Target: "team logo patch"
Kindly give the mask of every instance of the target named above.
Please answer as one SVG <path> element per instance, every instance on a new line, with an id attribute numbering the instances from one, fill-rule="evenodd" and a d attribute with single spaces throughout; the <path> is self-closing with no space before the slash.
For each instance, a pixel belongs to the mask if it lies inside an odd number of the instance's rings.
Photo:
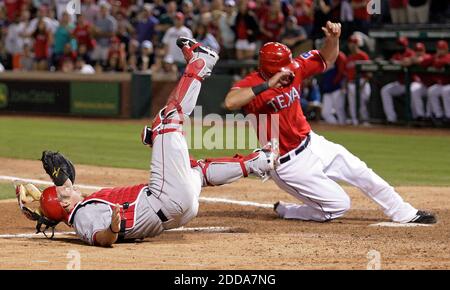
<path id="1" fill-rule="evenodd" d="M 302 54 L 301 55 L 302 58 L 307 59 L 311 57 L 312 56 L 314 55 L 310 52 L 312 51 L 307 51 L 309 52 L 305 52 Z"/>

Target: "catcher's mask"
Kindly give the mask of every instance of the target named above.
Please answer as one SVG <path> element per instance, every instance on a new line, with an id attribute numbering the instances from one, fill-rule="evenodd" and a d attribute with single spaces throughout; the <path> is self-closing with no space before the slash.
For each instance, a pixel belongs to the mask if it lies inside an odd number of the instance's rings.
<path id="1" fill-rule="evenodd" d="M 68 220 L 68 214 L 61 205 L 57 195 L 56 186 L 52 186 L 45 189 L 42 194 L 40 200 L 40 206 L 42 213 L 45 219 L 38 222 L 36 229 L 40 233 L 42 224 L 47 225 L 43 232 L 45 235 L 45 231 L 50 227 L 54 232 L 54 228 L 59 222 L 64 221 L 64 222 Z"/>
<path id="2" fill-rule="evenodd" d="M 52 220 L 56 222 L 65 221 L 68 219 L 68 214 L 61 205 L 57 195 L 56 186 L 52 186 L 45 189 L 40 199 L 40 205 L 42 212 L 47 218 Z"/>

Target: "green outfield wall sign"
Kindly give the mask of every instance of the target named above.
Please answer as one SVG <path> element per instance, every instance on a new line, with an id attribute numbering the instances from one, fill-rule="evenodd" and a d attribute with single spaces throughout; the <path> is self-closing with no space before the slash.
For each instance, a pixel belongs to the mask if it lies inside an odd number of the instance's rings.
<path id="1" fill-rule="evenodd" d="M 22 112 L 34 112 L 49 113 L 64 114 L 69 112 L 69 82 L 51 82 L 53 83 L 38 81 L 14 81 L 6 80 L 0 83 L 0 109 L 4 110 Z"/>
<path id="2" fill-rule="evenodd" d="M 70 113 L 78 115 L 105 116 L 118 116 L 120 113 L 120 84 L 116 83 L 88 82 L 72 82 L 70 89 Z"/>

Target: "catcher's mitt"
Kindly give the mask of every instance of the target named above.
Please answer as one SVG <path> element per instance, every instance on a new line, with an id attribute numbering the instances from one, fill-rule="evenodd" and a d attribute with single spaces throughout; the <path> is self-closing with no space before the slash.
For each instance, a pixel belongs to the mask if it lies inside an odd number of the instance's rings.
<path id="1" fill-rule="evenodd" d="M 19 206 L 23 214 L 29 219 L 37 222 L 36 229 L 36 233 L 42 232 L 46 237 L 51 238 L 54 236 L 54 229 L 58 222 L 51 221 L 43 215 L 39 207 L 35 209 L 25 205 L 30 205 L 34 202 L 39 202 L 41 197 L 42 193 L 37 187 L 32 184 L 28 183 L 22 184 L 16 184 L 16 196 L 18 200 Z M 46 231 L 48 228 L 52 228 L 52 232 L 50 237 L 47 236 Z M 45 229 L 42 231 L 42 225 L 45 225 Z"/>
<path id="2" fill-rule="evenodd" d="M 73 184 L 75 181 L 75 169 L 71 161 L 58 152 L 47 151 L 43 151 L 41 160 L 43 165 L 43 167 L 46 172 L 51 178 L 53 182 L 56 186 L 62 186 L 69 178 Z"/>

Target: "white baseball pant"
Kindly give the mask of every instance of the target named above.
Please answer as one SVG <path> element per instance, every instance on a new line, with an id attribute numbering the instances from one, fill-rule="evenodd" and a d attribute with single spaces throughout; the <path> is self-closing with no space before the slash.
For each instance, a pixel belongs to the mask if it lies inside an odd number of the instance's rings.
<path id="1" fill-rule="evenodd" d="M 446 85 L 436 84 L 429 87 L 427 91 L 427 94 L 433 115 L 437 118 L 443 118 L 445 115 L 445 118 L 450 119 L 450 84 Z M 442 107 L 440 99 L 442 96 L 443 109 Z"/>
<path id="2" fill-rule="evenodd" d="M 287 219 L 294 219 L 318 221 L 325 221 L 341 217 L 350 209 L 350 198 L 336 181 L 343 181 L 359 188 L 368 197 L 380 206 L 384 213 L 393 221 L 403 223 L 409 222 L 416 215 L 417 210 L 408 203 L 406 203 L 396 191 L 362 161 L 340 145 L 331 142 L 311 131 L 311 138 L 310 143 L 302 152 L 295 156 L 294 150 L 290 151 L 291 160 L 280 165 L 271 173 L 271 177 L 279 187 L 303 202 L 303 205 L 287 203 L 280 204 L 277 211 L 280 216 Z"/>
<path id="3" fill-rule="evenodd" d="M 345 106 L 345 98 L 340 88 L 336 90 L 330 93 L 326 93 L 323 95 L 322 112 L 322 116 L 324 120 L 328 123 L 333 124 L 345 124 L 346 119 Z"/>
<path id="4" fill-rule="evenodd" d="M 393 97 L 397 97 L 401 95 L 406 93 L 406 89 L 405 85 L 397 81 L 389 83 L 382 87 L 381 94 L 384 112 L 388 121 L 391 122 L 397 122 L 397 115 L 394 108 Z M 423 102 L 422 98 L 426 92 L 426 87 L 422 83 L 418 82 L 412 82 L 410 87 L 411 99 L 411 104 L 410 102 L 412 117 L 415 118 L 424 117 L 426 116 Z"/>
<path id="5" fill-rule="evenodd" d="M 368 104 L 370 97 L 371 93 L 371 89 L 370 85 L 368 81 L 364 79 L 360 79 L 360 94 L 359 111 L 362 121 L 369 121 Z M 356 86 L 354 82 L 348 82 L 348 89 L 349 111 L 352 121 L 352 125 L 358 125 L 359 122 L 357 114 L 356 101 Z"/>

